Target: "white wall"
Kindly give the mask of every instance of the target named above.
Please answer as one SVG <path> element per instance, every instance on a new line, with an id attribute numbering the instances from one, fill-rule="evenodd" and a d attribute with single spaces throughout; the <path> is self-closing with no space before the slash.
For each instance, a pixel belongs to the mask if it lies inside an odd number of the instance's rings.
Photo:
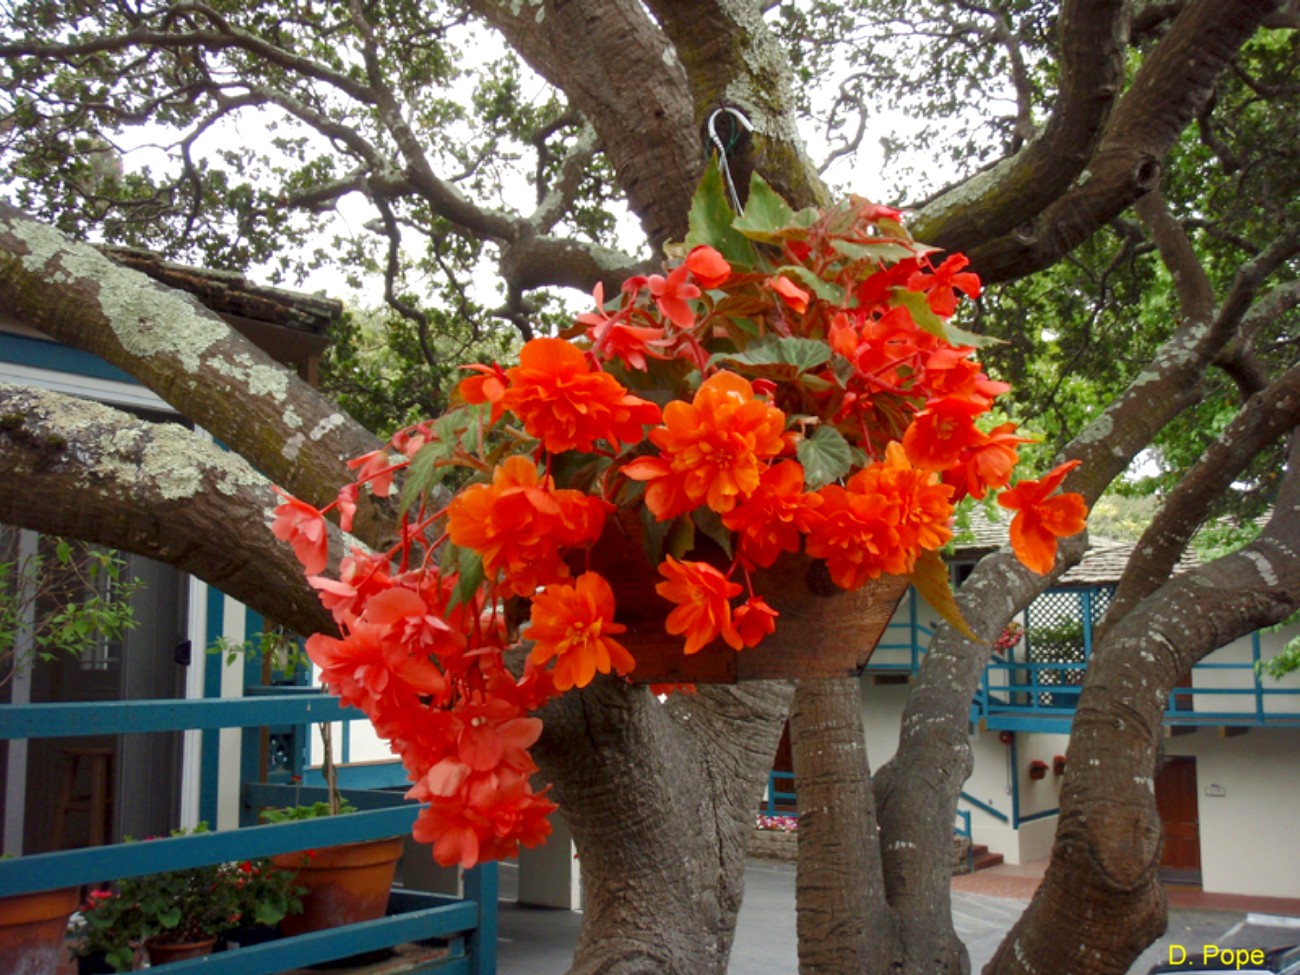
<path id="1" fill-rule="evenodd" d="M 1300 728 L 1256 728 L 1243 735 L 1223 738 L 1217 729 L 1205 728 L 1164 741 L 1164 751 L 1171 755 L 1188 755 L 1196 757 L 1203 888 L 1207 892 L 1300 898 L 1300 845 L 1297 841 L 1296 818 L 1300 805 Z"/>

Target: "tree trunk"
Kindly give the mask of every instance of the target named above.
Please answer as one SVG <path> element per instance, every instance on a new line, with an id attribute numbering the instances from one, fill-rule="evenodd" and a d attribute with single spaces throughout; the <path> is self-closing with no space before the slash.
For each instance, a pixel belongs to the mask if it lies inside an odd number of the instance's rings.
<path id="1" fill-rule="evenodd" d="M 797 922 L 800 975 L 847 975 L 851 973 L 886 972 L 902 961 L 897 920 L 885 899 L 877 823 L 860 709 L 860 686 L 857 678 L 799 682 L 790 719 L 799 813 L 797 891 Z"/>
<path id="2" fill-rule="evenodd" d="M 760 787 L 775 751 L 793 688 L 786 682 L 753 682 L 736 687 L 702 689 L 696 696 L 661 701 L 647 689 L 601 678 L 584 690 L 557 699 L 544 710 L 545 732 L 534 753 L 546 777 L 555 783 L 555 796 L 574 838 L 581 862 L 585 895 L 583 924 L 570 975 L 725 975 L 743 890 L 744 855 L 760 799 Z"/>
<path id="3" fill-rule="evenodd" d="M 1060 817 L 1050 867 L 1033 901 L 985 970 L 986 975 L 1028 975 L 1039 972 L 1070 972 L 1074 975 L 1123 975 L 1140 952 L 1166 928 L 1166 901 L 1157 874 L 1163 833 L 1154 798 L 1153 777 L 1163 714 L 1170 691 L 1190 666 L 1226 642 L 1286 618 L 1300 603 L 1300 566 L 1293 554 L 1300 545 L 1300 519 L 1296 519 L 1297 455 L 1293 450 L 1288 482 L 1271 523 L 1259 540 L 1238 552 L 1175 578 L 1142 603 L 1108 633 L 1093 654 L 1074 722 L 1060 801 Z"/>

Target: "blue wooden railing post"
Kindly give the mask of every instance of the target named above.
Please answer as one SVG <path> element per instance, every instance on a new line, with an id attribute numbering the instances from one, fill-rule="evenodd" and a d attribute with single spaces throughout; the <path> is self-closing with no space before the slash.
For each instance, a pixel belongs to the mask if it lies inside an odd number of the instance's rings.
<path id="1" fill-rule="evenodd" d="M 467 900 L 476 902 L 478 906 L 478 927 L 467 937 L 470 975 L 496 975 L 499 881 L 498 866 L 494 861 L 465 872 L 464 877 L 464 894 Z"/>

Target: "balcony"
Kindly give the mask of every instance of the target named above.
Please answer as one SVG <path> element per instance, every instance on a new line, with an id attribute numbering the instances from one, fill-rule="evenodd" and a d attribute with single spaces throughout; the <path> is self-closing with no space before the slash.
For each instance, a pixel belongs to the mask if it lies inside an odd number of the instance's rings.
<path id="1" fill-rule="evenodd" d="M 204 972 L 208 975 L 266 975 L 417 942 L 433 947 L 403 972 L 435 972 L 441 975 L 493 975 L 496 969 L 497 865 L 489 864 L 464 874 L 462 897 L 395 889 L 386 918 L 297 936 L 166 966 L 168 973 Z M 358 790 L 346 794 L 361 811 L 347 815 L 272 825 L 253 825 L 219 832 L 24 856 L 0 861 L 0 894 L 11 895 L 87 884 L 209 864 L 230 862 L 409 832 L 418 807 L 403 800 L 400 791 Z M 325 721 L 349 721 L 361 717 L 324 694 L 272 695 L 239 699 L 156 700 L 0 706 L 0 740 L 16 741 L 49 738 L 305 725 Z M 291 802 L 290 786 L 244 782 L 245 802 L 261 805 Z"/>

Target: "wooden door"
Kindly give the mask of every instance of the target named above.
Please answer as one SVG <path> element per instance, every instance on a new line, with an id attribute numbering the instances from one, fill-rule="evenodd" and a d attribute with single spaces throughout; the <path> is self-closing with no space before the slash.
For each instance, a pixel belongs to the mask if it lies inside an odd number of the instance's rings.
<path id="1" fill-rule="evenodd" d="M 1165 836 L 1164 849 L 1161 866 L 1179 874 L 1178 879 L 1199 880 L 1201 865 L 1200 858 L 1196 768 L 1194 758 L 1178 756 L 1167 759 L 1155 778 L 1155 795 L 1157 807 L 1164 826 Z"/>

